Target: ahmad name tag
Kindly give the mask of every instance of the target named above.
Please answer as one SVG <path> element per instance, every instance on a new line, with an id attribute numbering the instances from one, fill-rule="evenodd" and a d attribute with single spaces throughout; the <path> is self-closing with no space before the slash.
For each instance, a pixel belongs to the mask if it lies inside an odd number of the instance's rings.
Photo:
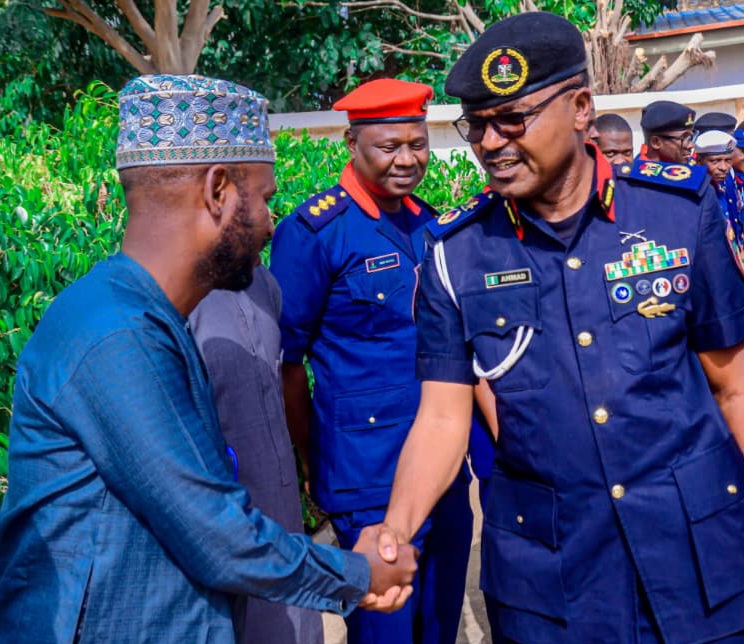
<path id="1" fill-rule="evenodd" d="M 531 269 L 527 268 L 487 274 L 484 275 L 486 288 L 493 288 L 510 285 L 528 283 L 532 283 L 531 273 Z"/>
<path id="2" fill-rule="evenodd" d="M 366 269 L 368 273 L 395 268 L 400 266 L 399 253 L 393 253 L 386 255 L 365 259 Z"/>

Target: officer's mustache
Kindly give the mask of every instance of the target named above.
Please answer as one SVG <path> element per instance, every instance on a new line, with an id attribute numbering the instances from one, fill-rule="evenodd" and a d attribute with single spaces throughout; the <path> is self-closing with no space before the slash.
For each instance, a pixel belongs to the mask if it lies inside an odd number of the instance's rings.
<path id="1" fill-rule="evenodd" d="M 522 155 L 517 151 L 512 151 L 504 149 L 486 152 L 483 157 L 483 163 L 495 163 L 507 161 L 512 162 L 520 162 L 524 160 Z"/>

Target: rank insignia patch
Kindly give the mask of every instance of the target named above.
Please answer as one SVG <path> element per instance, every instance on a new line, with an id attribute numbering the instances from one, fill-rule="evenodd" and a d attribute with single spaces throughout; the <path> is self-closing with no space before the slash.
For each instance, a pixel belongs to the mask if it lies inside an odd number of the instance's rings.
<path id="1" fill-rule="evenodd" d="M 325 211 L 329 210 L 330 207 L 336 205 L 336 198 L 332 195 L 328 195 L 327 197 L 319 199 L 317 204 L 309 207 L 309 212 L 314 216 L 319 216 Z"/>
<path id="2" fill-rule="evenodd" d="M 457 219 L 460 215 L 462 211 L 456 207 L 455 209 L 443 214 L 436 220 L 439 225 L 444 225 L 448 224 Z"/>
<path id="3" fill-rule="evenodd" d="M 396 268 L 400 266 L 400 261 L 398 252 L 386 255 L 365 259 L 366 272 L 370 273 Z"/>
<path id="4" fill-rule="evenodd" d="M 661 174 L 663 169 L 662 164 L 648 161 L 642 164 L 639 168 L 639 173 L 646 176 L 657 176 Z"/>
<path id="5" fill-rule="evenodd" d="M 692 172 L 689 166 L 674 164 L 676 165 L 669 165 L 665 166 L 660 175 L 671 181 L 685 181 L 691 176 Z"/>
<path id="6" fill-rule="evenodd" d="M 657 245 L 654 240 L 632 245 L 630 252 L 623 253 L 621 261 L 606 263 L 604 267 L 607 281 L 613 281 L 619 279 L 677 268 L 689 265 L 689 255 L 687 249 L 683 248 L 668 251 L 665 245 Z"/>
<path id="7" fill-rule="evenodd" d="M 508 271 L 486 274 L 484 275 L 486 288 L 495 288 L 509 285 L 529 283 L 532 283 L 531 269 L 525 268 Z"/>

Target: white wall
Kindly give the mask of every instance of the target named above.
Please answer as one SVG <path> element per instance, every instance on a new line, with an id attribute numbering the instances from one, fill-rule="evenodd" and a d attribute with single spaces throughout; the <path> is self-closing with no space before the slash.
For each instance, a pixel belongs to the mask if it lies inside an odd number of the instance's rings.
<path id="1" fill-rule="evenodd" d="M 656 100 L 671 100 L 687 105 L 696 111 L 698 115 L 713 111 L 726 112 L 736 116 L 738 122 L 744 120 L 744 83 L 740 84 L 701 89 L 604 96 L 595 96 L 595 103 L 598 114 L 613 112 L 620 114 L 629 122 L 634 132 L 634 145 L 637 152 L 642 142 L 642 133 L 640 127 L 641 108 Z M 270 116 L 270 126 L 273 134 L 284 128 L 292 128 L 298 136 L 305 128 L 313 139 L 323 137 L 333 140 L 342 140 L 347 125 L 345 112 L 313 112 L 274 114 Z M 469 147 L 459 136 L 451 124 L 461 113 L 459 105 L 434 105 L 429 107 L 428 122 L 432 150 L 441 158 L 448 158 L 451 150 L 469 151 Z M 739 62 L 739 72 L 744 68 L 744 62 Z"/>

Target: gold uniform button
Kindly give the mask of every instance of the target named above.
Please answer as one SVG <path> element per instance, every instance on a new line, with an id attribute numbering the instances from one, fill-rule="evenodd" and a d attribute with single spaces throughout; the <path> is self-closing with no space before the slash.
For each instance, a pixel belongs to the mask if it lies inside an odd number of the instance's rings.
<path id="1" fill-rule="evenodd" d="M 377 299 L 380 300 L 384 300 L 385 298 L 385 294 L 382 292 L 378 292 L 377 295 Z"/>
<path id="2" fill-rule="evenodd" d="M 625 494 L 625 489 L 623 485 L 618 484 L 611 487 L 611 494 L 613 498 L 618 500 L 623 498 Z"/>
<path id="3" fill-rule="evenodd" d="M 598 407 L 594 412 L 593 417 L 594 421 L 598 424 L 604 424 L 608 421 L 609 415 L 608 411 L 602 407 Z"/>
<path id="4" fill-rule="evenodd" d="M 585 331 L 578 334 L 577 338 L 578 342 L 581 347 L 587 347 L 591 345 L 593 341 L 593 337 L 591 333 Z"/>
<path id="5" fill-rule="evenodd" d="M 518 524 L 523 524 L 524 522 L 524 517 L 521 515 L 517 515 L 516 520 Z"/>
<path id="6" fill-rule="evenodd" d="M 505 326 L 506 324 L 506 319 L 503 317 L 498 317 L 495 322 L 496 326 L 501 327 Z"/>
<path id="7" fill-rule="evenodd" d="M 574 256 L 567 259 L 566 263 L 568 267 L 574 270 L 578 270 L 582 266 L 582 262 L 580 258 Z"/>
<path id="8" fill-rule="evenodd" d="M 372 424 L 376 423 L 376 418 L 374 416 L 370 416 L 368 420 L 369 423 Z"/>
<path id="9" fill-rule="evenodd" d="M 736 495 L 738 493 L 738 489 L 736 485 L 730 483 L 727 487 L 727 492 L 732 495 Z"/>
<path id="10" fill-rule="evenodd" d="M 339 193 L 341 197 L 346 197 L 347 195 L 348 194 L 344 191 L 342 191 Z"/>

